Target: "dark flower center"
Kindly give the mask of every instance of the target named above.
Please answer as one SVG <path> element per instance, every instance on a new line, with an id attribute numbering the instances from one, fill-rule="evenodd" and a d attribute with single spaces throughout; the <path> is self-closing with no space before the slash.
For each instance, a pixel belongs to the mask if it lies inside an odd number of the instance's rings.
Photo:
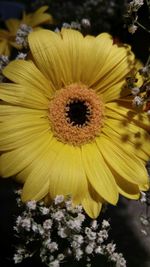
<path id="1" fill-rule="evenodd" d="M 89 121 L 89 117 L 91 112 L 90 112 L 89 108 L 86 103 L 85 101 L 79 100 L 75 100 L 67 104 L 66 109 L 67 107 L 67 110 L 66 115 L 68 119 L 69 117 L 70 124 L 71 122 L 73 126 L 79 125 L 80 126 L 86 125 Z"/>

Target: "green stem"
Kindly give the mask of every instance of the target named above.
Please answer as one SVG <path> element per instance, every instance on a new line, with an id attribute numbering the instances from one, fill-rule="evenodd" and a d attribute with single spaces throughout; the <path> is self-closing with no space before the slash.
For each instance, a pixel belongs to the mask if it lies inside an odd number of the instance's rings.
<path id="1" fill-rule="evenodd" d="M 147 32 L 150 33 L 150 29 L 149 31 L 145 26 L 140 23 L 141 22 L 136 21 L 135 24 L 136 24 L 141 28 Z"/>

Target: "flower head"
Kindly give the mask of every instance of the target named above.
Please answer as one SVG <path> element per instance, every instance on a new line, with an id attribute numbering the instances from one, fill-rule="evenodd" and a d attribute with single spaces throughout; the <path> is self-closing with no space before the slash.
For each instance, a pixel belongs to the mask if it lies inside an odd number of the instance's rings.
<path id="1" fill-rule="evenodd" d="M 132 98 L 128 96 L 129 90 L 124 88 L 125 80 L 134 66 L 135 59 L 128 46 L 119 46 L 113 43 L 112 37 L 104 32 L 96 37 L 88 36 L 84 37 L 81 33 L 70 29 L 63 29 L 60 33 L 44 30 L 36 31 L 29 34 L 29 44 L 33 61 L 16 60 L 5 67 L 3 74 L 13 82 L 0 84 L 0 98 L 4 101 L 0 107 L 0 118 L 1 122 L 0 137 L 0 149 L 3 153 L 0 158 L 0 172 L 3 177 L 14 176 L 24 184 L 22 195 L 22 201 L 38 200 L 48 196 L 51 201 L 56 195 L 72 196 L 73 204 L 81 204 L 90 217 L 97 217 L 101 209 L 102 203 L 107 202 L 115 205 L 118 200 L 119 193 L 131 199 L 137 199 L 140 195 L 140 191 L 148 189 L 148 178 L 145 166 L 145 162 L 150 154 L 149 131 L 149 120 L 145 114 L 137 114 L 132 106 Z"/>
<path id="2" fill-rule="evenodd" d="M 6 26 L 7 29 L 5 30 L 0 29 L 0 55 L 5 55 L 9 56 L 11 52 L 11 46 L 13 46 L 19 48 L 15 40 L 16 36 L 18 30 L 20 30 L 20 25 L 25 25 L 36 30 L 39 25 L 46 23 L 52 23 L 53 21 L 53 19 L 51 15 L 45 12 L 48 8 L 48 6 L 42 6 L 33 13 L 26 14 L 26 13 L 23 14 L 22 19 L 13 19 L 15 18 L 9 19 L 5 22 Z"/>

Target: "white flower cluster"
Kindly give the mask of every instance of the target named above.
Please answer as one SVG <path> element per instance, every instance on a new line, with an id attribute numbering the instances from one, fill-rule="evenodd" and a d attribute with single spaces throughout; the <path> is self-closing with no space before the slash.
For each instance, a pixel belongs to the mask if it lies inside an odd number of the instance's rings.
<path id="1" fill-rule="evenodd" d="M 126 14 L 124 16 L 127 21 L 126 22 L 127 26 L 128 24 L 128 29 L 129 33 L 134 34 L 138 28 L 138 26 L 143 27 L 141 28 L 145 28 L 139 23 L 138 18 L 138 12 L 140 8 L 144 5 L 144 1 L 142 0 L 132 0 L 134 1 L 130 1 L 127 5 L 127 7 Z"/>
<path id="2" fill-rule="evenodd" d="M 0 82 L 3 82 L 4 77 L 2 72 L 5 66 L 8 65 L 9 61 L 9 60 L 8 56 L 0 55 Z"/>
<path id="3" fill-rule="evenodd" d="M 144 3 L 144 1 L 142 0 L 134 0 L 130 2 L 129 1 L 128 8 L 129 9 L 133 11 L 133 12 L 137 12 L 139 9 Z"/>
<path id="4" fill-rule="evenodd" d="M 147 193 L 141 191 L 141 195 L 140 200 L 141 204 L 143 205 L 142 212 L 140 215 L 140 222 L 142 227 L 141 229 L 141 233 L 142 233 L 146 236 L 150 235 L 150 208 L 149 210 L 150 204 L 150 190 L 146 192 Z"/>
<path id="5" fill-rule="evenodd" d="M 111 262 L 115 263 L 115 266 L 120 267 L 126 267 L 126 262 L 122 254 L 116 252 L 116 245 L 112 242 L 110 243 L 107 241 L 108 237 L 108 232 L 110 228 L 110 224 L 107 220 L 103 220 L 100 224 L 97 219 L 89 221 L 80 205 L 73 207 L 72 202 L 70 198 L 64 199 L 64 196 L 56 196 L 56 197 L 50 207 L 45 206 L 44 202 L 29 201 L 25 204 L 22 203 L 22 211 L 21 215 L 17 217 L 14 229 L 17 233 L 20 244 L 14 256 L 14 263 L 20 263 L 24 258 L 31 257 L 36 253 L 40 256 L 42 262 L 43 262 L 50 267 L 59 267 L 62 262 L 72 258 L 77 261 L 83 260 L 87 266 L 91 266 L 91 260 L 96 255 L 101 255 Z M 18 202 L 20 207 L 20 199 Z"/>
<path id="6" fill-rule="evenodd" d="M 17 32 L 16 37 L 16 42 L 17 44 L 22 46 L 23 48 L 27 48 L 28 46 L 28 42 L 27 38 L 29 33 L 32 31 L 32 27 L 29 26 L 25 24 L 21 24 Z"/>

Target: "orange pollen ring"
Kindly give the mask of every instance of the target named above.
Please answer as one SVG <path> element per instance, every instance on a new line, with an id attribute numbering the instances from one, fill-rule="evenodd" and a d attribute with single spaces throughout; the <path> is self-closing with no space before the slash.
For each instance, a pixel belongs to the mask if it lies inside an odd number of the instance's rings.
<path id="1" fill-rule="evenodd" d="M 71 144 L 77 146 L 90 142 L 97 136 L 99 136 L 104 123 L 104 105 L 100 97 L 95 93 L 93 89 L 87 87 L 84 85 L 72 84 L 65 87 L 56 92 L 54 98 L 51 100 L 49 110 L 49 117 L 51 128 L 55 137 L 62 142 Z M 72 118 L 68 116 L 69 109 L 71 109 L 71 104 L 78 103 L 80 104 L 82 109 L 84 109 L 85 117 L 85 122 L 80 123 L 74 122 Z M 78 114 L 78 119 L 80 122 L 80 117 L 84 114 Z"/>

